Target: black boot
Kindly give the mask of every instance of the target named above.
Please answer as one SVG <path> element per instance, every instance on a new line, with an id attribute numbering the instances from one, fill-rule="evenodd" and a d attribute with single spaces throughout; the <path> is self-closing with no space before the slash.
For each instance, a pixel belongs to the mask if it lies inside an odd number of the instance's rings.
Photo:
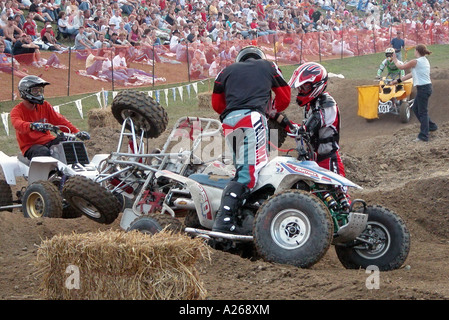
<path id="1" fill-rule="evenodd" d="M 223 191 L 220 208 L 215 219 L 212 231 L 227 233 L 239 233 L 238 227 L 236 224 L 236 216 L 238 209 L 242 206 L 244 201 L 249 194 L 249 189 L 244 185 L 234 181 L 230 181 L 226 186 Z"/>

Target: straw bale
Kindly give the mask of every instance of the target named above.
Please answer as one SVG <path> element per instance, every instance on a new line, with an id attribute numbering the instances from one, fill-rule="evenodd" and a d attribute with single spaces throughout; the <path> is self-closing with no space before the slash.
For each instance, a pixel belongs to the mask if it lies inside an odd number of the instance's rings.
<path id="1" fill-rule="evenodd" d="M 106 108 L 102 108 L 102 109 L 97 108 L 89 110 L 88 113 L 88 122 L 89 130 L 100 127 L 120 128 L 121 126 L 114 117 L 111 110 L 111 106 Z"/>
<path id="2" fill-rule="evenodd" d="M 198 103 L 199 109 L 205 109 L 210 110 L 212 107 L 211 100 L 212 92 L 206 92 L 202 93 L 199 93 L 198 96 Z"/>
<path id="3" fill-rule="evenodd" d="M 44 240 L 39 247 L 36 263 L 42 280 L 41 287 L 45 299 L 74 299 L 105 300 L 132 299 L 140 300 L 205 299 L 207 293 L 200 280 L 195 265 L 199 258 L 208 258 L 209 252 L 208 247 L 200 240 L 191 238 L 179 233 L 172 233 L 165 230 L 152 236 L 136 231 L 129 232 L 108 230 L 82 234 L 58 235 L 48 240 Z"/>

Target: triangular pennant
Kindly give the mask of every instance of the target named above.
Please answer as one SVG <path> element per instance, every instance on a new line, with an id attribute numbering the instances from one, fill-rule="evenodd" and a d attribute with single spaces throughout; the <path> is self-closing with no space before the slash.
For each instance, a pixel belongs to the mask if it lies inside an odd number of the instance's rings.
<path id="1" fill-rule="evenodd" d="M 7 136 L 9 136 L 9 130 L 8 115 L 10 114 L 5 112 L 1 114 L 2 121 L 6 132 Z"/>
<path id="2" fill-rule="evenodd" d="M 97 92 L 99 93 L 96 93 L 97 100 L 100 107 L 101 108 L 103 108 L 103 105 L 101 99 L 101 92 Z"/>
<path id="3" fill-rule="evenodd" d="M 114 99 L 118 93 L 118 91 L 113 91 L 113 95 L 112 93 L 113 99 Z"/>
<path id="4" fill-rule="evenodd" d="M 190 85 L 189 83 L 186 87 L 188 94 L 189 100 L 190 98 Z"/>
<path id="5" fill-rule="evenodd" d="M 103 94 L 104 106 L 105 108 L 108 104 L 108 91 L 103 91 Z"/>
<path id="6" fill-rule="evenodd" d="M 158 90 L 156 90 L 155 95 L 156 100 L 159 104 L 160 100 L 160 91 Z"/>
<path id="7" fill-rule="evenodd" d="M 176 89 L 174 88 L 172 88 L 173 96 L 174 101 L 176 101 Z"/>
<path id="8" fill-rule="evenodd" d="M 60 106 L 58 105 L 54 105 L 56 106 L 53 106 L 54 111 L 58 113 L 60 113 Z"/>
<path id="9" fill-rule="evenodd" d="M 148 96 L 153 97 L 153 91 L 148 91 Z"/>
<path id="10" fill-rule="evenodd" d="M 197 84 L 196 82 L 192 84 L 193 87 L 196 94 L 198 94 L 198 87 L 197 89 L 198 82 Z"/>
<path id="11" fill-rule="evenodd" d="M 76 99 L 75 103 L 79 113 L 82 119 L 84 119 L 83 114 L 82 108 L 81 99 L 77 100 Z"/>
<path id="12" fill-rule="evenodd" d="M 181 85 L 179 88 L 178 86 L 178 90 L 180 97 L 181 101 L 183 101 L 183 88 Z"/>
<path id="13" fill-rule="evenodd" d="M 168 89 L 164 89 L 165 96 L 166 102 L 167 107 L 168 105 Z"/>

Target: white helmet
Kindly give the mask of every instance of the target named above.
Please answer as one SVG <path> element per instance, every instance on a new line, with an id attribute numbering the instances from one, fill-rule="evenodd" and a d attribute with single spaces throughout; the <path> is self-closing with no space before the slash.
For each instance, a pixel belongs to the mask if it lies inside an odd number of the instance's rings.
<path id="1" fill-rule="evenodd" d="M 241 62 L 245 61 L 250 58 L 259 59 L 266 59 L 266 57 L 263 51 L 259 48 L 255 46 L 246 46 L 240 50 L 236 58 L 235 62 Z"/>

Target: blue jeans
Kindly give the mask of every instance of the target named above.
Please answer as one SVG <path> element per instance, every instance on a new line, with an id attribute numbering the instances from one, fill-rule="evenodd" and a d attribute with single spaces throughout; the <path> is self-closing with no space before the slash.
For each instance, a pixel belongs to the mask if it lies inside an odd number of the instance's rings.
<path id="1" fill-rule="evenodd" d="M 437 129 L 437 125 L 433 122 L 431 120 L 428 114 L 428 100 L 432 93 L 432 84 L 427 84 L 425 85 L 420 85 L 416 86 L 417 90 L 417 94 L 414 101 L 412 108 L 413 111 L 420 123 L 420 133 L 418 134 L 418 138 L 425 141 L 429 141 L 429 131 L 434 131 Z"/>

